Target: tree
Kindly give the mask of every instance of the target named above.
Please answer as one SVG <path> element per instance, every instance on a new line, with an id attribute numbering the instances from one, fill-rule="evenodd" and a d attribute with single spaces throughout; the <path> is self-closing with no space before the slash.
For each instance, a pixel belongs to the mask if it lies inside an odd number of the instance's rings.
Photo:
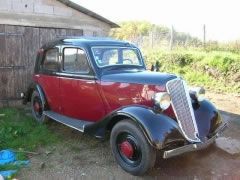
<path id="1" fill-rule="evenodd" d="M 126 21 L 124 22 L 120 22 L 119 24 L 121 28 L 112 29 L 110 33 L 110 36 L 120 40 L 125 40 L 129 41 L 138 45 L 142 45 L 144 42 L 148 47 L 152 47 L 156 45 L 160 45 L 161 43 L 165 44 L 169 42 L 171 30 L 168 27 L 164 26 L 156 25 L 146 21 Z M 182 32 L 178 32 L 174 31 L 174 35 L 173 44 L 177 45 L 186 46 L 192 45 L 195 46 L 200 46 L 198 45 L 202 43 L 201 42 L 198 38 L 192 37 L 190 34 Z"/>

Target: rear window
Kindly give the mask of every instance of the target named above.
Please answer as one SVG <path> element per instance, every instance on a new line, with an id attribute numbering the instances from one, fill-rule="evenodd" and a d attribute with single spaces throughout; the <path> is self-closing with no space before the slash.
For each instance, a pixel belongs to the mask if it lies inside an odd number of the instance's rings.
<path id="1" fill-rule="evenodd" d="M 59 67 L 59 53 L 58 49 L 51 49 L 46 51 L 44 60 L 42 65 L 42 69 L 46 71 L 58 71 Z"/>

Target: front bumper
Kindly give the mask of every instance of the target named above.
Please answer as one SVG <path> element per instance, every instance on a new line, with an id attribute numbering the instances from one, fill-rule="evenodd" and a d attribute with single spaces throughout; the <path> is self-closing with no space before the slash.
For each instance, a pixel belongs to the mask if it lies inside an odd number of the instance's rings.
<path id="1" fill-rule="evenodd" d="M 175 149 L 164 151 L 163 156 L 164 160 L 165 159 L 179 155 L 184 153 L 189 152 L 195 151 L 203 149 L 207 147 L 214 142 L 217 137 L 224 131 L 227 126 L 227 123 L 225 123 L 217 129 L 214 134 L 211 138 L 204 142 L 189 144 Z"/>

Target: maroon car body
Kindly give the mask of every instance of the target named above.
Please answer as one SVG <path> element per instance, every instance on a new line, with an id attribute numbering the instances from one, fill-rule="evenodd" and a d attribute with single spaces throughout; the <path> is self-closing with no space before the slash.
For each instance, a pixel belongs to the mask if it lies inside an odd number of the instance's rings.
<path id="1" fill-rule="evenodd" d="M 40 122 L 45 121 L 47 117 L 83 132 L 88 133 L 100 138 L 104 138 L 109 131 L 111 134 L 111 145 L 115 158 L 123 169 L 134 175 L 140 175 L 144 173 L 153 166 L 156 157 L 155 154 L 156 150 L 162 150 L 164 159 L 191 151 L 200 149 L 213 142 L 218 135 L 227 126 L 223 122 L 220 114 L 213 104 L 206 100 L 200 100 L 199 96 L 203 89 L 197 90 L 190 90 L 182 78 L 172 74 L 147 71 L 141 53 L 137 47 L 127 42 L 105 39 L 79 38 L 66 38 L 51 42 L 43 46 L 38 52 L 33 78 L 33 82 L 29 87 L 24 96 L 24 103 L 31 101 L 33 116 Z"/>

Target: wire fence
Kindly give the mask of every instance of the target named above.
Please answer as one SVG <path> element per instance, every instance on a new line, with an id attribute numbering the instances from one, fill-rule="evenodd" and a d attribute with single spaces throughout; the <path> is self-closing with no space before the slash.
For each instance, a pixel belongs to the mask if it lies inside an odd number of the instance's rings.
<path id="1" fill-rule="evenodd" d="M 144 35 L 135 36 L 129 39 L 128 40 L 138 46 L 138 47 L 146 49 L 146 48 L 155 49 L 171 50 L 178 49 L 199 49 L 209 51 L 228 51 L 240 53 L 240 40 L 237 40 L 229 42 L 221 42 L 210 40 L 206 40 L 205 30 L 203 33 L 203 38 L 201 39 L 196 37 L 192 37 L 191 35 L 185 33 L 177 32 L 173 30 L 170 32 L 158 32 L 153 30 L 146 35 L 142 36 Z"/>

